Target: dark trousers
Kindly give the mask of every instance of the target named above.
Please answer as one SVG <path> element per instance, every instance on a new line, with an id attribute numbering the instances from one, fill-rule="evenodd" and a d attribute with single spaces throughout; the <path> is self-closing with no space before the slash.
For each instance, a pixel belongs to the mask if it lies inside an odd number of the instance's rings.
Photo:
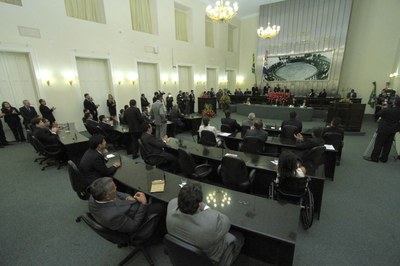
<path id="1" fill-rule="evenodd" d="M 374 148 L 371 154 L 371 160 L 375 161 L 382 160 L 380 161 L 385 162 L 389 159 L 388 158 L 391 148 L 395 134 L 396 133 L 378 133 L 376 137 L 375 142 Z"/>
<path id="2" fill-rule="evenodd" d="M 132 155 L 134 159 L 136 156 L 137 158 L 139 149 L 139 145 L 138 141 L 141 135 L 141 132 L 131 132 L 131 142 L 130 149 L 128 150 L 132 151 Z"/>
<path id="3" fill-rule="evenodd" d="M 4 144 L 7 143 L 7 142 L 3 128 L 3 125 L 0 119 L 0 144 Z"/>
<path id="4" fill-rule="evenodd" d="M 25 141 L 26 139 L 24 135 L 23 129 L 21 124 L 18 120 L 18 122 L 12 122 L 8 123 L 8 125 L 12 132 L 17 142 L 18 141 Z"/>

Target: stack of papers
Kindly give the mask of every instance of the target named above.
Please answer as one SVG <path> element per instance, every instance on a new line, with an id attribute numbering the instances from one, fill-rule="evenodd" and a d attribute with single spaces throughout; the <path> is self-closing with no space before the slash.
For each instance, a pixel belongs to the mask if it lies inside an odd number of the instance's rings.
<path id="1" fill-rule="evenodd" d="M 326 147 L 326 150 L 335 150 L 334 146 L 332 145 L 327 144 L 323 145 Z"/>
<path id="2" fill-rule="evenodd" d="M 232 133 L 225 132 L 221 132 L 216 135 L 225 136 L 226 137 L 231 135 Z"/>
<path id="3" fill-rule="evenodd" d="M 165 185 L 165 181 L 163 180 L 153 180 L 152 183 L 151 187 L 151 191 L 150 191 L 151 193 L 158 192 L 163 192 L 164 190 Z"/>

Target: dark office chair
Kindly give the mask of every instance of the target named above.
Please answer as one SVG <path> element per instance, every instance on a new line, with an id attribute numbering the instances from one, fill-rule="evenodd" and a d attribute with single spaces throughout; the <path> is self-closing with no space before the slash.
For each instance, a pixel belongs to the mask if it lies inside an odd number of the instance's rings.
<path id="1" fill-rule="evenodd" d="M 213 169 L 211 165 L 207 164 L 196 165 L 192 156 L 182 149 L 178 149 L 180 166 L 185 176 L 195 179 L 200 180 L 206 179 L 211 173 Z"/>
<path id="2" fill-rule="evenodd" d="M 206 130 L 202 130 L 201 133 L 200 140 L 200 144 L 207 146 L 217 146 L 217 143 L 216 138 L 213 132 Z"/>
<path id="3" fill-rule="evenodd" d="M 325 146 L 316 146 L 310 150 L 305 152 L 302 157 L 303 165 L 307 170 L 307 174 L 314 176 L 316 175 L 316 171 L 317 171 L 319 167 L 323 165 L 325 161 L 325 157 L 323 156 L 326 149 Z M 324 176 L 323 171 L 317 176 Z"/>
<path id="4" fill-rule="evenodd" d="M 300 131 L 298 127 L 291 125 L 285 125 L 281 128 L 281 132 L 280 136 L 281 138 L 285 138 L 294 139 L 294 134 L 296 134 L 300 133 Z"/>
<path id="5" fill-rule="evenodd" d="M 40 152 L 38 147 L 35 144 L 32 137 L 33 137 L 32 131 L 28 129 L 27 131 L 26 129 L 27 135 L 27 139 L 28 143 L 30 143 L 33 147 L 35 151 L 35 152 L 40 156 L 36 158 L 35 157 L 34 162 L 39 162 L 40 165 L 49 158 L 44 157 Z"/>
<path id="6" fill-rule="evenodd" d="M 343 139 L 343 135 L 339 133 L 335 132 L 326 132 L 325 134 L 324 132 L 323 139 L 324 139 L 326 144 L 330 144 L 330 145 L 334 146 L 335 150 L 339 151 L 338 152 L 337 160 L 336 164 L 339 165 L 340 165 L 341 155 L 342 155 L 342 151 L 344 144 Z"/>
<path id="7" fill-rule="evenodd" d="M 252 127 L 248 126 L 242 126 L 241 133 L 241 137 L 244 138 L 247 132 L 247 130 L 248 130 Z"/>
<path id="8" fill-rule="evenodd" d="M 248 136 L 243 139 L 243 143 L 241 147 L 241 151 L 247 153 L 260 154 L 264 152 L 264 146 L 265 144 L 262 139 L 252 136 Z"/>
<path id="9" fill-rule="evenodd" d="M 168 253 L 172 265 L 177 266 L 188 266 L 186 265 L 195 266 L 215 266 L 214 262 L 201 250 L 197 247 L 183 240 L 169 234 L 164 235 L 164 244 Z M 222 255 L 221 260 L 217 265 L 222 266 L 227 265 L 226 256 Z M 232 253 L 233 245 L 229 245 L 224 254 Z"/>
<path id="10" fill-rule="evenodd" d="M 221 124 L 221 132 L 233 133 L 235 131 L 229 126 L 231 125 L 225 124 Z"/>
<path id="11" fill-rule="evenodd" d="M 32 140 L 34 144 L 38 149 L 39 150 L 39 154 L 45 157 L 46 158 L 43 162 L 47 163 L 40 169 L 43 171 L 47 168 L 51 166 L 57 165 L 57 169 L 59 170 L 60 169 L 62 165 L 66 165 L 62 159 L 64 152 L 64 151 L 61 145 L 48 145 L 46 146 L 41 142 L 34 136 L 32 136 Z"/>
<path id="12" fill-rule="evenodd" d="M 289 177 L 291 178 L 286 178 L 278 182 L 272 181 L 270 188 L 269 195 L 271 199 L 280 200 L 284 200 L 293 203 L 301 205 L 301 215 L 303 227 L 304 229 L 308 229 L 312 226 L 314 213 L 314 202 L 313 195 L 308 186 L 308 183 L 311 179 L 308 177 L 299 178 L 301 177 Z"/>
<path id="13" fill-rule="evenodd" d="M 120 146 L 120 143 L 123 136 L 123 134 L 115 130 L 109 131 L 104 130 L 99 126 L 97 126 L 97 132 L 104 136 L 105 139 L 107 143 L 112 145 L 115 151 L 116 149 L 116 148 Z"/>
<path id="14" fill-rule="evenodd" d="M 130 235 L 109 229 L 104 227 L 96 221 L 90 213 L 86 213 L 76 219 L 76 222 L 80 222 L 82 220 L 93 230 L 99 235 L 105 239 L 113 243 L 118 245 L 118 247 L 127 246 L 134 246 L 135 248 L 128 256 L 121 261 L 118 265 L 123 265 L 129 261 L 138 251 L 142 251 L 147 260 L 150 265 L 155 265 L 147 250 L 149 243 L 158 224 L 160 218 L 158 214 L 151 214 L 147 219 L 134 234 Z"/>
<path id="15" fill-rule="evenodd" d="M 98 127 L 95 127 L 90 125 L 86 123 L 84 123 L 84 125 L 86 129 L 89 133 L 89 134 L 93 135 L 97 134 L 101 134 L 101 133 Z"/>
<path id="16" fill-rule="evenodd" d="M 141 139 L 138 140 L 139 146 L 139 151 L 142 158 L 145 163 L 149 165 L 155 166 L 158 168 L 164 169 L 167 168 L 166 162 L 167 164 L 167 162 L 161 154 L 149 154 L 146 149 Z"/>
<path id="17" fill-rule="evenodd" d="M 69 160 L 68 163 L 68 171 L 70 182 L 74 191 L 75 191 L 80 199 L 84 200 L 88 200 L 90 196 L 86 189 L 86 184 L 85 180 L 80 171 L 77 167 L 73 161 Z"/>
<path id="18" fill-rule="evenodd" d="M 222 183 L 226 186 L 234 190 L 242 191 L 243 192 L 247 192 L 251 191 L 251 188 L 254 181 L 255 175 L 255 169 L 252 170 L 249 175 L 245 162 L 241 158 L 235 155 L 225 155 L 222 159 L 221 163 L 217 170 L 219 175 L 222 179 Z"/>

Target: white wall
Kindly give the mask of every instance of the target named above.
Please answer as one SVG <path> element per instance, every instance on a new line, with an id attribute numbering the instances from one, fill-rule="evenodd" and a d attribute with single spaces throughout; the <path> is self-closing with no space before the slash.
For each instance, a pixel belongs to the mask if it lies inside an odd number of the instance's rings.
<path id="1" fill-rule="evenodd" d="M 174 1 L 170 0 L 156 0 L 158 21 L 158 35 L 154 35 L 132 31 L 130 15 L 129 1 L 116 1 L 104 0 L 106 19 L 106 25 L 72 18 L 66 16 L 63 0 L 37 0 L 33 1 L 23 1 L 23 7 L 0 3 L 0 51 L 30 52 L 37 78 L 38 96 L 47 100 L 49 106 L 56 106 L 55 117 L 60 121 L 75 121 L 79 129 L 84 129 L 81 122 L 83 97 L 78 81 L 75 56 L 109 59 L 112 75 L 113 88 L 111 90 L 115 95 L 119 110 L 132 98 L 139 99 L 141 93 L 146 93 L 149 100 L 152 95 L 141 90 L 138 80 L 133 86 L 129 77 L 132 73 L 137 75 L 137 61 L 159 64 L 160 76 L 168 75 L 169 79 L 166 85 L 159 81 L 160 89 L 176 94 L 178 89 L 170 77 L 175 73 L 172 65 L 193 65 L 194 76 L 205 76 L 207 66 L 215 66 L 219 71 L 218 75 L 226 75 L 225 68 L 238 69 L 239 61 L 239 48 L 232 52 L 227 52 L 227 24 L 216 24 L 217 35 L 215 48 L 206 48 L 204 31 L 205 9 L 206 5 L 200 1 L 184 0 L 176 1 L 180 4 L 192 9 L 192 42 L 188 43 L 175 40 Z M 36 28 L 40 30 L 41 38 L 35 38 L 20 36 L 18 32 L 18 26 Z M 158 53 L 151 53 L 145 52 L 146 45 L 158 48 Z M 63 78 L 66 73 L 73 76 L 73 85 L 69 86 L 68 79 Z M 51 86 L 46 85 L 47 77 L 42 79 L 45 73 L 50 73 Z M 239 28 L 241 22 L 233 20 L 232 24 Z M 202 88 L 198 89 L 195 81 L 195 89 L 198 93 Z M 118 85 L 118 80 L 122 80 L 122 84 Z"/>

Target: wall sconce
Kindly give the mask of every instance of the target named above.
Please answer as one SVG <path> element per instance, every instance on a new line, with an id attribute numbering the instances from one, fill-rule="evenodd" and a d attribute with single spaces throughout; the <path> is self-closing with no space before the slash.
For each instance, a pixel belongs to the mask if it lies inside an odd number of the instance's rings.
<path id="1" fill-rule="evenodd" d="M 236 79 L 236 83 L 238 84 L 242 84 L 244 80 L 243 76 L 237 76 Z"/>
<path id="2" fill-rule="evenodd" d="M 70 87 L 71 85 L 72 87 L 73 81 L 74 80 L 69 80 Z"/>
<path id="3" fill-rule="evenodd" d="M 132 82 L 132 85 L 135 85 L 135 80 L 130 81 Z"/>
<path id="4" fill-rule="evenodd" d="M 50 80 L 47 80 L 46 83 L 49 87 L 50 85 Z"/>
<path id="5" fill-rule="evenodd" d="M 177 74 L 173 74 L 172 77 L 172 81 L 173 79 L 174 84 L 177 84 L 178 79 L 178 75 Z"/>
<path id="6" fill-rule="evenodd" d="M 392 73 L 388 76 L 391 78 L 397 78 L 399 74 L 400 73 L 394 72 L 396 73 Z"/>
<path id="7" fill-rule="evenodd" d="M 67 71 L 63 73 L 63 76 L 66 82 L 67 81 L 71 87 L 73 85 L 73 83 L 75 76 L 73 72 L 71 71 Z"/>
<path id="8" fill-rule="evenodd" d="M 120 80 L 118 80 L 118 85 L 121 85 L 122 81 Z"/>

